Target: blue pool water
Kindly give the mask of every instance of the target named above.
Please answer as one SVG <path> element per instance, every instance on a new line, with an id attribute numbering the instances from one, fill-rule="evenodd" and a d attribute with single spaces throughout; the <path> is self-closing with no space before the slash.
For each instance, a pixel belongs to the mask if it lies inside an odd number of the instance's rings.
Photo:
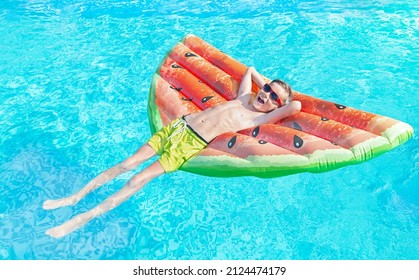
<path id="1" fill-rule="evenodd" d="M 416 133 L 408 143 L 367 162 L 320 174 L 304 173 L 275 179 L 239 178 L 219 179 L 178 172 L 156 179 L 124 204 L 60 240 L 53 239 L 44 234 L 47 229 L 93 207 L 120 188 L 135 172 L 124 175 L 88 196 L 76 206 L 50 211 L 41 208 L 45 199 L 67 196 L 77 191 L 98 173 L 119 162 L 132 153 L 150 136 L 147 114 L 147 96 L 152 75 L 166 52 L 188 32 L 197 35 L 245 64 L 254 66 L 265 76 L 283 78 L 299 91 L 332 101 L 401 120 L 419 130 L 418 96 L 419 88 L 418 59 L 419 8 L 415 0 L 340 1 L 336 0 L 252 1 L 153 1 L 1 0 L 0 8 L 0 259 L 419 259 L 419 140 Z"/>

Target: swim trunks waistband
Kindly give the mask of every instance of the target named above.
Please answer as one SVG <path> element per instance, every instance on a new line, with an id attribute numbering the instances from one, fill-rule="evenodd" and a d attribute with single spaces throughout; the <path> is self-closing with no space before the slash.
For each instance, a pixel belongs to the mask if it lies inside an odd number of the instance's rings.
<path id="1" fill-rule="evenodd" d="M 208 145 L 209 143 L 201 136 L 189 125 L 185 119 L 186 114 L 185 116 L 184 114 L 182 117 L 183 122 L 184 120 L 186 124 L 189 129 L 200 139 L 205 143 Z"/>

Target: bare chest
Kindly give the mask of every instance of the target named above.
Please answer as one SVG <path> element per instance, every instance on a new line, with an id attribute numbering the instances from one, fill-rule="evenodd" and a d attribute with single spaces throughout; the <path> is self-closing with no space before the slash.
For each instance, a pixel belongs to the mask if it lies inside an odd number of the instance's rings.
<path id="1" fill-rule="evenodd" d="M 228 102 L 195 114 L 188 116 L 187 120 L 189 125 L 190 125 L 203 136 L 208 140 L 221 134 L 228 132 L 236 132 L 254 126 L 254 119 L 261 114 L 254 112 L 246 108 L 238 101 L 236 102 Z"/>

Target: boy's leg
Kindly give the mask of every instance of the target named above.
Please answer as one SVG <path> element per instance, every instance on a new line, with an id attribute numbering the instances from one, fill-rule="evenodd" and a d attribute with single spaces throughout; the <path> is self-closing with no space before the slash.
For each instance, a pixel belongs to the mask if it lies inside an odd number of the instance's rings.
<path id="1" fill-rule="evenodd" d="M 130 171 L 134 169 L 143 162 L 156 155 L 156 151 L 147 144 L 145 144 L 137 150 L 135 154 L 126 159 L 121 163 L 110 168 L 100 174 L 92 180 L 84 187 L 77 193 L 65 198 L 54 200 L 48 200 L 44 202 L 43 207 L 45 209 L 54 209 L 65 206 L 73 205 L 77 203 L 89 193 L 98 188 L 102 185 L 120 175 L 126 172 Z"/>
<path id="2" fill-rule="evenodd" d="M 122 189 L 94 208 L 84 213 L 80 214 L 61 225 L 47 231 L 46 234 L 56 238 L 59 238 L 81 227 L 93 218 L 103 214 L 113 209 L 129 198 L 141 189 L 149 181 L 165 173 L 165 172 L 159 161 L 157 161 L 130 179 L 130 181 L 126 183 Z"/>

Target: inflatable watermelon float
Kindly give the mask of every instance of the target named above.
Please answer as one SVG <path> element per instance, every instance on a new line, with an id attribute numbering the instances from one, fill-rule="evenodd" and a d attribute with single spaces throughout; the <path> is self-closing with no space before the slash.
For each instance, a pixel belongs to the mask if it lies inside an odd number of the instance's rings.
<path id="1" fill-rule="evenodd" d="M 410 139 L 414 129 L 406 123 L 387 117 L 378 115 L 320 99 L 294 91 L 294 100 L 301 101 L 302 111 L 275 124 L 266 124 L 234 133 L 223 134 L 214 139 L 202 152 L 182 166 L 180 170 L 208 176 L 225 177 L 241 176 L 276 177 L 303 172 L 324 172 L 348 165 L 362 162 L 377 156 L 398 146 Z M 198 37 L 193 35 L 188 35 L 170 50 L 153 76 L 148 103 L 148 113 L 152 134 L 178 117 L 217 105 L 228 100 L 235 99 L 240 81 L 248 67 L 232 58 Z"/>

